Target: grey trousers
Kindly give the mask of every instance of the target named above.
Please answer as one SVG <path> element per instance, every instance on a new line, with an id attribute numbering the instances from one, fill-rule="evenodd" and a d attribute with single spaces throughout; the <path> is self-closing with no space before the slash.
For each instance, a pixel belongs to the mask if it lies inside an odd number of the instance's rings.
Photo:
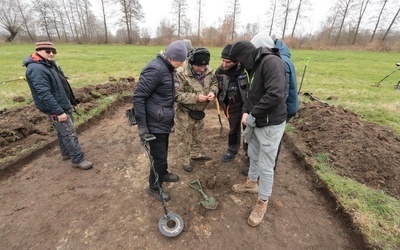
<path id="1" fill-rule="evenodd" d="M 278 125 L 268 126 L 260 128 L 255 128 L 251 139 L 248 146 L 248 154 L 250 161 L 250 165 L 248 175 L 249 180 L 257 180 L 259 177 L 259 197 L 263 200 L 267 200 L 271 196 L 274 178 L 274 172 L 275 160 L 280 142 L 285 129 L 286 121 Z"/>

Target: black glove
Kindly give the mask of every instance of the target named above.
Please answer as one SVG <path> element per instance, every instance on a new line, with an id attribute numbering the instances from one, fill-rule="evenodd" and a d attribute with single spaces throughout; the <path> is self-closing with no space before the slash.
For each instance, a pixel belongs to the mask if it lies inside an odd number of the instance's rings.
<path id="1" fill-rule="evenodd" d="M 142 140 L 143 140 L 144 136 L 147 134 L 149 134 L 149 132 L 147 128 L 148 127 L 139 126 L 139 135 Z"/>

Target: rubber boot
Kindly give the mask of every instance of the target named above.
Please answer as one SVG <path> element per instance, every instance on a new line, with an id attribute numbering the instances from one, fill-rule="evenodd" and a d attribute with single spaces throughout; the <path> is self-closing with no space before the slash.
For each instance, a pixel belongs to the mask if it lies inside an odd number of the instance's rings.
<path id="1" fill-rule="evenodd" d="M 232 190 L 237 193 L 245 193 L 245 192 L 257 194 L 258 192 L 258 185 L 257 180 L 249 180 L 247 177 L 243 182 L 239 184 L 235 184 L 232 186 Z"/>
<path id="2" fill-rule="evenodd" d="M 267 199 L 264 203 L 259 197 L 258 200 L 247 221 L 250 226 L 254 227 L 259 225 L 262 221 L 265 213 L 267 209 L 268 201 Z"/>

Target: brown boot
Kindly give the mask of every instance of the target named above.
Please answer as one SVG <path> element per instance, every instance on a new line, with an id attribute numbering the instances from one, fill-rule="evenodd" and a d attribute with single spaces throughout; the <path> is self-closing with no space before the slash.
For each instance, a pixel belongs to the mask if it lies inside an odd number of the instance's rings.
<path id="1" fill-rule="evenodd" d="M 264 202 L 259 197 L 258 200 L 247 221 L 250 226 L 254 227 L 259 225 L 262 221 L 265 213 L 267 209 L 268 201 L 268 200 Z"/>
<path id="2" fill-rule="evenodd" d="M 232 190 L 237 193 L 243 193 L 247 192 L 250 193 L 254 193 L 254 194 L 258 193 L 258 185 L 257 180 L 252 181 L 247 178 L 246 178 L 244 182 L 239 184 L 235 184 L 232 186 Z"/>

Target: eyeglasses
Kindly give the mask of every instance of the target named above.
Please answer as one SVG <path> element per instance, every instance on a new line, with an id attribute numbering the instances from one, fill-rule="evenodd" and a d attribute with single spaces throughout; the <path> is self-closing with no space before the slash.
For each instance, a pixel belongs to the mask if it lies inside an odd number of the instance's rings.
<path id="1" fill-rule="evenodd" d="M 193 65 L 195 66 L 199 69 L 206 69 L 207 67 L 207 65 Z"/>
<path id="2" fill-rule="evenodd" d="M 45 50 L 46 53 L 50 55 L 52 53 L 55 55 L 58 53 L 54 50 Z"/>

